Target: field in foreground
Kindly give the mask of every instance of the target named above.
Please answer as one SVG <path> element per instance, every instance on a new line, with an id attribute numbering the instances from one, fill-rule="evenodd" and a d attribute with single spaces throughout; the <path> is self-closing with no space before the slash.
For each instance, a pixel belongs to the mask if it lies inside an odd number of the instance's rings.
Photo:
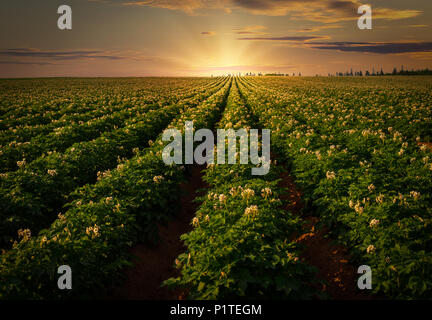
<path id="1" fill-rule="evenodd" d="M 41 79 L 0 81 L 0 280 L 0 298 L 78 298 L 86 297 L 223 299 L 227 298 L 306 299 L 432 298 L 432 164 L 431 157 L 432 119 L 432 77 L 420 77 L 312 78 L 267 77 L 103 79 Z M 194 120 L 194 128 L 270 129 L 272 160 L 269 174 L 262 176 L 251 176 L 252 165 L 166 166 L 162 160 L 162 132 L 167 128 L 184 129 L 185 122 Z M 372 290 L 366 293 L 357 288 L 357 267 L 368 264 L 372 271 Z M 57 267 L 69 264 L 73 273 L 73 290 L 59 290 Z"/>

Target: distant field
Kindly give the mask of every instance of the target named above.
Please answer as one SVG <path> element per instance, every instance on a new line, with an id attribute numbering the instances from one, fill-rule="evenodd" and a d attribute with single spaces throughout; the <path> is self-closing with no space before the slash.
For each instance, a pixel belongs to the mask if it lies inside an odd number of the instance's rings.
<path id="1" fill-rule="evenodd" d="M 432 76 L 397 76 L 393 77 L 234 77 L 196 78 L 3 79 L 0 85 L 0 298 L 55 298 L 120 296 L 133 299 L 129 285 L 149 286 L 145 298 L 175 299 L 181 297 L 196 299 L 262 298 L 289 299 L 338 298 L 375 299 L 431 298 L 432 289 Z M 194 121 L 194 128 L 270 129 L 272 160 L 269 174 L 262 176 L 251 176 L 252 165 L 167 166 L 162 160 L 162 132 L 167 128 L 183 129 L 186 121 Z M 73 270 L 73 290 L 59 290 L 57 267 L 68 264 Z M 372 291 L 357 289 L 357 267 L 368 264 L 372 271 Z M 153 255 L 160 266 L 146 268 L 151 262 L 131 259 L 131 252 L 146 257 Z M 157 279 L 152 287 L 141 279 Z M 171 290 L 159 288 L 162 280 Z M 146 269 L 145 277 L 136 275 Z M 173 242 L 173 250 L 164 250 Z M 176 224 L 183 219 L 191 223 Z"/>

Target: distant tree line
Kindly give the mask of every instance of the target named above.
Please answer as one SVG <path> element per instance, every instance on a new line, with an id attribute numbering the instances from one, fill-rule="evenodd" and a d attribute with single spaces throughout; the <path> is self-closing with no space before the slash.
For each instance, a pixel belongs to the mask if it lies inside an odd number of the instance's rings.
<path id="1" fill-rule="evenodd" d="M 361 71 L 355 71 L 353 72 L 352 68 L 350 71 L 342 72 L 336 72 L 336 74 L 328 74 L 328 76 L 340 76 L 338 77 L 347 76 L 378 76 L 401 75 L 432 75 L 432 70 L 428 69 L 429 68 L 416 70 L 412 69 L 410 70 L 406 69 L 402 66 L 400 70 L 399 70 L 395 67 L 391 73 L 387 72 L 384 72 L 382 68 L 378 71 L 373 68 L 371 73 L 368 69 L 364 73 Z"/>
<path id="2" fill-rule="evenodd" d="M 392 72 L 384 72 L 382 67 L 380 70 L 371 69 L 372 71 L 367 70 L 363 72 L 362 70 L 358 71 L 353 71 L 352 67 L 349 71 L 341 72 L 337 72 L 334 74 L 329 73 L 328 76 L 331 77 L 345 77 L 350 76 L 354 77 L 371 76 L 380 76 L 403 75 L 432 75 L 432 70 L 428 68 L 415 70 L 404 69 L 404 66 L 401 66 L 400 71 L 395 67 Z M 275 73 L 266 73 L 264 74 L 260 72 L 258 73 L 249 72 L 244 74 L 246 76 L 294 76 L 298 75 L 299 77 L 303 75 L 299 72 L 298 74 L 294 73 L 291 74 L 287 73 L 273 72 Z M 239 73 L 237 74 L 241 76 L 243 74 Z M 316 74 L 317 77 L 322 75 Z"/>

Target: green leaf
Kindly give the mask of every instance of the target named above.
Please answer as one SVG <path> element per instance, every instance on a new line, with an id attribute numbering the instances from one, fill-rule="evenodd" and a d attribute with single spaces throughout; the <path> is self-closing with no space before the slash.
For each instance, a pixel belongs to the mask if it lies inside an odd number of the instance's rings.
<path id="1" fill-rule="evenodd" d="M 200 282 L 198 286 L 198 289 L 196 290 L 200 291 L 204 288 L 205 284 L 204 282 Z"/>

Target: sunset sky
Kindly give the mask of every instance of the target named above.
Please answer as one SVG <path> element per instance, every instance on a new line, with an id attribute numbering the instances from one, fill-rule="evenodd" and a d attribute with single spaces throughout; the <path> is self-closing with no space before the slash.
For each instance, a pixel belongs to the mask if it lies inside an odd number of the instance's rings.
<path id="1" fill-rule="evenodd" d="M 206 76 L 242 72 L 263 72 L 302 73 L 302 75 L 328 74 L 349 69 L 360 70 L 383 69 L 390 72 L 394 66 L 410 68 L 432 67 L 432 0 L 372 0 L 368 2 L 359 2 L 355 0 L 119 0 L 1 0 L 0 5 L 0 77 L 96 76 Z M 357 8 L 363 4 L 371 4 L 373 12 L 373 30 L 359 30 L 357 26 Z M 57 27 L 57 9 L 62 3 L 72 7 L 72 30 L 61 31 Z"/>

